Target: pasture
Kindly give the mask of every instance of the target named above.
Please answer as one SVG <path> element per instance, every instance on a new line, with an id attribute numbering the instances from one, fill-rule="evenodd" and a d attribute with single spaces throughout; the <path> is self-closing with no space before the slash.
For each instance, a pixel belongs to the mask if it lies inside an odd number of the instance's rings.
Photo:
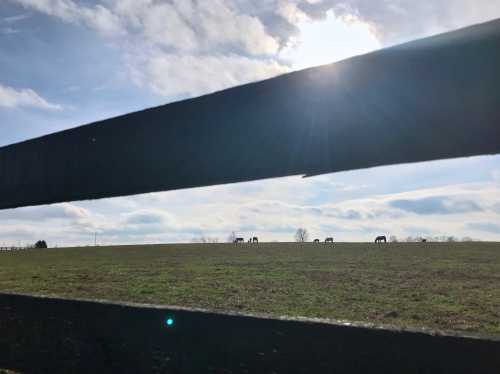
<path id="1" fill-rule="evenodd" d="M 0 252 L 0 292 L 13 292 L 70 297 L 171 305 L 203 308 L 216 311 L 232 311 L 269 314 L 275 316 L 301 316 L 374 323 L 409 328 L 427 328 L 500 336 L 500 243 L 470 243 L 394 243 L 386 244 L 360 243 L 316 244 L 308 243 L 204 244 L 152 245 L 31 250 L 11 252 Z"/>

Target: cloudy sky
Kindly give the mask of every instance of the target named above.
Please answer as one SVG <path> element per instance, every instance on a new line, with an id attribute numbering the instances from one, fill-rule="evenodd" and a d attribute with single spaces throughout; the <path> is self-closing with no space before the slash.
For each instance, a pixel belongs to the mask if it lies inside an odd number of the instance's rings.
<path id="1" fill-rule="evenodd" d="M 311 66 L 328 63 L 399 43 L 500 17 L 500 0 L 259 0 L 0 0 L 0 146 L 120 114 L 183 99 Z M 296 227 L 306 227 L 313 237 L 333 236 L 342 241 L 372 240 L 376 234 L 396 235 L 400 237 L 453 235 L 500 241 L 500 156 L 482 157 L 386 167 L 341 173 L 305 179 L 295 177 L 224 186 L 0 211 L 0 245 L 20 245 L 44 238 L 51 245 L 84 245 L 93 243 L 95 231 L 100 244 L 186 242 L 195 237 L 208 236 L 224 240 L 232 230 L 242 236 L 257 235 L 263 240 L 292 240 Z"/>

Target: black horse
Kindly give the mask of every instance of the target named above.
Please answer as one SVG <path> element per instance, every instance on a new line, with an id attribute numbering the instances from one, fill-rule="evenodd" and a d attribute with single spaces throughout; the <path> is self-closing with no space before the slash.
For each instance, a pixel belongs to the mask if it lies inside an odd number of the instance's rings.
<path id="1" fill-rule="evenodd" d="M 334 241 L 333 237 L 329 237 L 325 239 L 325 243 L 333 243 Z"/>
<path id="2" fill-rule="evenodd" d="M 387 241 L 386 236 L 377 236 L 375 240 L 375 243 L 379 243 L 383 242 L 386 243 Z"/>
<path id="3" fill-rule="evenodd" d="M 314 241 L 314 243 L 318 243 L 321 241 L 318 239 L 314 239 L 313 243 Z"/>
<path id="4" fill-rule="evenodd" d="M 242 243 L 244 242 L 244 238 L 235 238 L 233 242 L 233 243 L 237 244 L 238 243 Z"/>
<path id="5" fill-rule="evenodd" d="M 252 239 L 253 244 L 254 243 L 258 243 L 259 242 L 258 237 L 254 236 Z"/>

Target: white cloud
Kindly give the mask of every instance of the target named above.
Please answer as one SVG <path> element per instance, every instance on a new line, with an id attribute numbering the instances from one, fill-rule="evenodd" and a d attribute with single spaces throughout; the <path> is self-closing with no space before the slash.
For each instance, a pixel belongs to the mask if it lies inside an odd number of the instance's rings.
<path id="1" fill-rule="evenodd" d="M 491 233 L 500 235 L 500 225 L 496 223 L 490 222 L 476 222 L 472 223 L 468 223 L 466 227 L 469 229 L 476 231 Z"/>
<path id="2" fill-rule="evenodd" d="M 356 23 L 365 33 L 373 32 L 384 46 L 460 27 L 500 16 L 500 0 L 447 0 L 431 1 L 389 0 L 382 2 L 367 0 L 269 0 L 264 1 L 230 0 L 197 1 L 191 0 L 106 0 L 93 5 L 83 1 L 69 0 L 10 0 L 25 7 L 60 19 L 69 23 L 85 26 L 98 32 L 108 38 L 124 53 L 133 81 L 142 86 L 151 88 L 157 94 L 173 99 L 201 94 L 224 88 L 270 77 L 290 70 L 287 64 L 297 67 L 330 61 L 329 56 L 344 56 L 345 51 L 334 51 L 332 42 L 327 54 L 313 59 L 299 58 L 302 63 L 286 60 L 290 53 L 282 53 L 283 49 L 292 50 L 300 44 L 301 25 L 306 21 L 313 22 L 325 19 L 333 11 L 340 20 L 348 24 Z M 302 47 L 300 54 L 310 54 L 310 49 Z M 357 54 L 366 49 L 356 48 Z M 327 42 L 329 35 L 321 35 Z"/>
<path id="3" fill-rule="evenodd" d="M 132 57 L 131 64 L 132 73 L 138 84 L 149 86 L 156 93 L 167 97 L 176 95 L 181 97 L 194 96 L 211 92 L 238 85 L 242 83 L 272 77 L 289 70 L 272 60 L 251 59 L 247 57 L 235 55 L 208 55 L 202 56 L 169 54 L 159 53 L 150 57 Z"/>
<path id="4" fill-rule="evenodd" d="M 191 0 L 155 1 L 150 0 L 130 1 L 115 0 L 93 6 L 84 6 L 72 0 L 11 0 L 24 6 L 71 23 L 83 24 L 107 36 L 128 36 L 127 42 L 145 43 L 149 46 L 159 46 L 184 51 L 209 51 L 219 48 L 226 50 L 240 50 L 251 55 L 268 55 L 276 53 L 279 47 L 278 42 L 266 32 L 264 25 L 258 18 L 235 12 L 228 1 L 218 0 L 207 2 L 196 2 Z"/>
<path id="5" fill-rule="evenodd" d="M 10 24 L 19 22 L 24 20 L 30 17 L 28 14 L 19 14 L 17 15 L 0 18 L 0 24 L 2 23 L 6 24 L 4 23 Z"/>
<path id="6" fill-rule="evenodd" d="M 0 232 L 5 239 L 15 244 L 21 239 L 25 242 L 35 238 L 48 240 L 51 244 L 72 245 L 93 244 L 93 234 L 97 231 L 99 244 L 109 244 L 187 242 L 198 236 L 217 237 L 223 241 L 232 230 L 245 237 L 256 235 L 263 241 L 291 241 L 297 227 L 306 227 L 313 237 L 333 236 L 339 241 L 371 241 L 376 234 L 395 235 L 401 238 L 411 235 L 472 237 L 487 240 L 500 240 L 500 232 L 496 232 L 500 202 L 500 185 L 493 183 L 473 183 L 431 188 L 391 194 L 372 195 L 333 203 L 327 201 L 313 203 L 319 187 L 315 178 L 305 179 L 292 177 L 281 179 L 197 189 L 159 193 L 112 199 L 11 210 L 0 212 L 0 218 L 3 223 Z M 431 208 L 422 210 L 402 209 L 393 202 L 404 201 L 420 202 L 426 198 L 438 203 Z M 335 175 L 329 177 L 334 181 Z"/>
<path id="7" fill-rule="evenodd" d="M 333 10 L 338 15 L 344 17 L 348 20 L 358 20 L 368 23 L 381 42 L 385 45 L 389 45 L 482 22 L 500 17 L 500 0 L 423 0 L 419 1 L 407 0 L 386 0 L 382 1 L 362 0 L 271 0 L 263 1 L 233 0 L 234 5 L 241 11 L 249 13 L 261 19 L 266 27 L 272 31 L 272 35 L 281 40 L 284 46 L 290 37 L 297 36 L 298 31 L 296 25 L 306 20 L 321 20 L 325 18 L 328 11 Z M 281 22 L 276 16 L 280 17 L 287 22 Z"/>
<path id="8" fill-rule="evenodd" d="M 296 3 L 285 1 L 281 1 L 277 3 L 276 9 L 276 13 L 290 23 L 295 25 L 300 23 L 306 21 L 310 20 L 306 13 L 299 9 Z"/>
<path id="9" fill-rule="evenodd" d="M 451 30 L 500 17 L 500 0 L 431 0 L 423 1 L 401 0 L 389 0 L 382 2 L 367 0 L 348 0 L 344 1 L 334 0 L 325 0 L 320 3 L 309 7 L 309 10 L 319 9 L 323 10 L 332 6 L 339 13 L 349 17 L 353 16 L 371 25 L 379 38 L 386 46 Z"/>
<path id="10" fill-rule="evenodd" d="M 491 173 L 492 179 L 496 181 L 500 181 L 500 169 L 493 169 Z"/>
<path id="11" fill-rule="evenodd" d="M 5 86 L 0 84 L 0 107 L 9 108 L 28 107 L 46 110 L 61 110 L 63 106 L 51 103 L 39 95 L 32 89 L 16 89 L 11 87 Z"/>
<path id="12" fill-rule="evenodd" d="M 22 32 L 18 29 L 17 29 L 10 27 L 3 27 L 5 28 L 0 28 L 0 33 L 5 35 L 9 35 L 18 34 L 20 32 Z"/>
<path id="13" fill-rule="evenodd" d="M 17 221 L 40 221 L 46 219 L 54 219 L 75 220 L 86 219 L 91 216 L 90 212 L 86 209 L 70 203 L 60 203 L 62 204 L 57 204 L 45 206 L 29 207 L 4 210 L 0 211 L 0 217 L 2 220 Z"/>
<path id="14" fill-rule="evenodd" d="M 68 23 L 83 24 L 105 35 L 110 35 L 114 36 L 123 33 L 123 29 L 117 16 L 110 11 L 109 9 L 102 5 L 98 4 L 93 7 L 82 6 L 71 0 L 11 0 L 29 9 L 32 9 L 45 14 L 56 17 Z"/>
<path id="15" fill-rule="evenodd" d="M 66 22 L 84 25 L 110 38 L 125 53 L 133 80 L 140 85 L 149 87 L 157 94 L 168 97 L 191 96 L 270 77 L 288 70 L 273 59 L 279 50 L 279 42 L 267 33 L 263 24 L 259 18 L 237 12 L 230 1 L 216 0 L 208 2 L 197 2 L 189 0 L 159 1 L 146 0 L 134 1 L 111 1 L 93 6 L 86 6 L 71 0 L 12 0 L 26 7 L 60 19 Z"/>
<path id="16" fill-rule="evenodd" d="M 270 55 L 276 53 L 279 47 L 278 42 L 266 32 L 263 24 L 258 18 L 236 12 L 229 1 L 215 0 L 208 2 L 196 2 L 191 0 L 153 1 L 144 0 L 136 2 L 116 0 L 112 2 L 112 7 L 127 29 L 131 37 L 137 37 L 143 43 L 156 47 L 172 48 L 179 51 L 202 52 L 239 52 L 251 55 Z"/>
<path id="17" fill-rule="evenodd" d="M 236 13 L 229 8 L 224 1 L 218 0 L 214 0 L 209 2 L 199 2 L 198 7 L 192 14 L 197 19 L 199 19 L 203 32 L 210 44 L 218 43 L 222 43 L 226 45 L 238 47 L 251 54 L 256 55 L 268 55 L 277 53 L 279 46 L 276 40 L 266 33 L 266 31 L 262 23 L 258 18 Z"/>

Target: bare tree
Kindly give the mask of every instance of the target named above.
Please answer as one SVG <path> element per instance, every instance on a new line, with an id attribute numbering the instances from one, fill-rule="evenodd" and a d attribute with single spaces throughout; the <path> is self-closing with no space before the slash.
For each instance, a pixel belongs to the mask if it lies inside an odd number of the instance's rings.
<path id="1" fill-rule="evenodd" d="M 203 244 L 210 243 L 218 243 L 219 241 L 218 237 L 214 237 L 203 236 L 199 237 L 196 237 L 192 239 L 192 242 L 195 243 L 205 243 Z"/>
<path id="2" fill-rule="evenodd" d="M 309 234 L 306 228 L 298 228 L 295 234 L 295 241 L 298 242 L 305 242 L 309 240 Z"/>
<path id="3" fill-rule="evenodd" d="M 389 241 L 393 243 L 397 243 L 398 241 L 398 240 L 397 236 L 393 235 L 391 235 L 389 239 Z"/>
<path id="4" fill-rule="evenodd" d="M 234 243 L 236 239 L 237 236 L 235 232 L 233 230 L 229 236 L 228 235 L 227 242 L 232 243 Z"/>

